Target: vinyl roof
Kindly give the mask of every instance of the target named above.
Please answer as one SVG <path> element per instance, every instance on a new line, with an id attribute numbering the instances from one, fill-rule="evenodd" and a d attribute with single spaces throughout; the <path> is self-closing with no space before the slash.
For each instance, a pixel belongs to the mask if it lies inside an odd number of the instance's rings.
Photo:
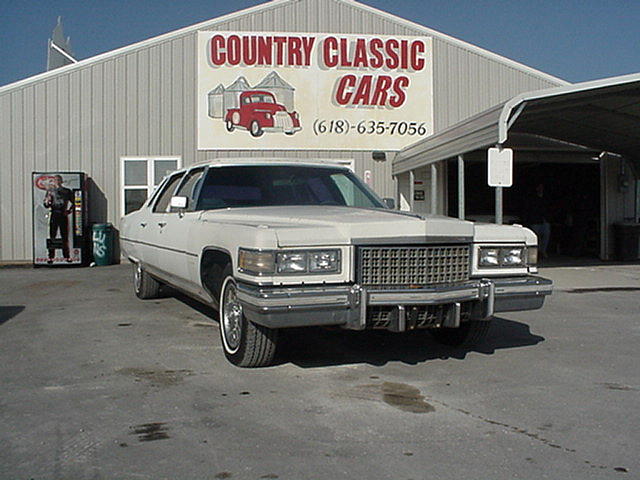
<path id="1" fill-rule="evenodd" d="M 400 151 L 394 160 L 393 174 L 399 174 L 418 167 L 497 144 L 508 144 L 513 137 L 524 134 L 539 139 L 540 143 L 561 142 L 566 145 L 598 151 L 605 151 L 624 156 L 634 164 L 636 171 L 640 175 L 640 73 L 525 93 L 463 121 L 439 133 L 407 147 Z"/>

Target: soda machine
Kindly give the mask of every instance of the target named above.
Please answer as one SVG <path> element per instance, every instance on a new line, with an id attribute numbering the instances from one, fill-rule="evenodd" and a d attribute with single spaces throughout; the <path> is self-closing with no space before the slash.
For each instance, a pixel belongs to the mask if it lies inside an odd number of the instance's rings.
<path id="1" fill-rule="evenodd" d="M 89 262 L 91 251 L 90 232 L 88 228 L 88 215 L 87 180 L 84 172 L 32 172 L 33 223 L 33 257 L 34 265 L 84 265 Z"/>

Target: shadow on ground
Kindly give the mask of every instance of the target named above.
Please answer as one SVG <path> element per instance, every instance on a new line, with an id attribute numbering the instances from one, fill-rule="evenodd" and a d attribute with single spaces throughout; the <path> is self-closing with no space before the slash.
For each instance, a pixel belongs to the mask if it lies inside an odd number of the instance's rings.
<path id="1" fill-rule="evenodd" d="M 490 355 L 497 350 L 535 345 L 545 340 L 542 336 L 533 334 L 527 324 L 500 317 L 494 317 L 488 337 L 480 344 L 472 348 L 459 348 L 446 346 L 436 342 L 426 330 L 401 333 L 393 333 L 385 331 L 353 331 L 336 328 L 328 328 L 314 327 L 286 329 L 282 330 L 281 345 L 278 350 L 275 364 L 292 363 L 303 368 L 311 368 L 362 363 L 380 366 L 392 361 L 398 361 L 413 365 L 431 360 L 452 358 L 464 359 L 469 352 L 477 352 Z M 214 321 L 218 321 L 217 312 L 211 308 L 184 295 L 174 292 L 170 292 L 173 297 L 193 308 Z"/>
<path id="2" fill-rule="evenodd" d="M 1 325 L 8 321 L 23 311 L 26 308 L 23 306 L 0 306 L 0 325 Z"/>

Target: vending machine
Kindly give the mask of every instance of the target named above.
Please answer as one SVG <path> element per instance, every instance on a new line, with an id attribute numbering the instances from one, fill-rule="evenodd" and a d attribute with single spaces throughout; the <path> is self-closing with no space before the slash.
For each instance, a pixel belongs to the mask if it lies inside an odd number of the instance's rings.
<path id="1" fill-rule="evenodd" d="M 33 172 L 32 177 L 33 219 L 33 253 L 34 265 L 54 266 L 59 265 L 86 265 L 89 260 L 91 242 L 89 241 L 86 175 L 81 172 Z"/>

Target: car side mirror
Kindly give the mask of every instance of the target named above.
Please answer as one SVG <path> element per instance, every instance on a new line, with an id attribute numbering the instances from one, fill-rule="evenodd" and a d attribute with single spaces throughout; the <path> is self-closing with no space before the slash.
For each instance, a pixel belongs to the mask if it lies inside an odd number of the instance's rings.
<path id="1" fill-rule="evenodd" d="M 390 209 L 395 209 L 395 200 L 392 198 L 384 198 L 383 201 L 387 208 Z"/>
<path id="2" fill-rule="evenodd" d="M 172 196 L 170 202 L 170 207 L 171 211 L 182 210 L 186 209 L 188 204 L 188 198 L 185 196 Z"/>

